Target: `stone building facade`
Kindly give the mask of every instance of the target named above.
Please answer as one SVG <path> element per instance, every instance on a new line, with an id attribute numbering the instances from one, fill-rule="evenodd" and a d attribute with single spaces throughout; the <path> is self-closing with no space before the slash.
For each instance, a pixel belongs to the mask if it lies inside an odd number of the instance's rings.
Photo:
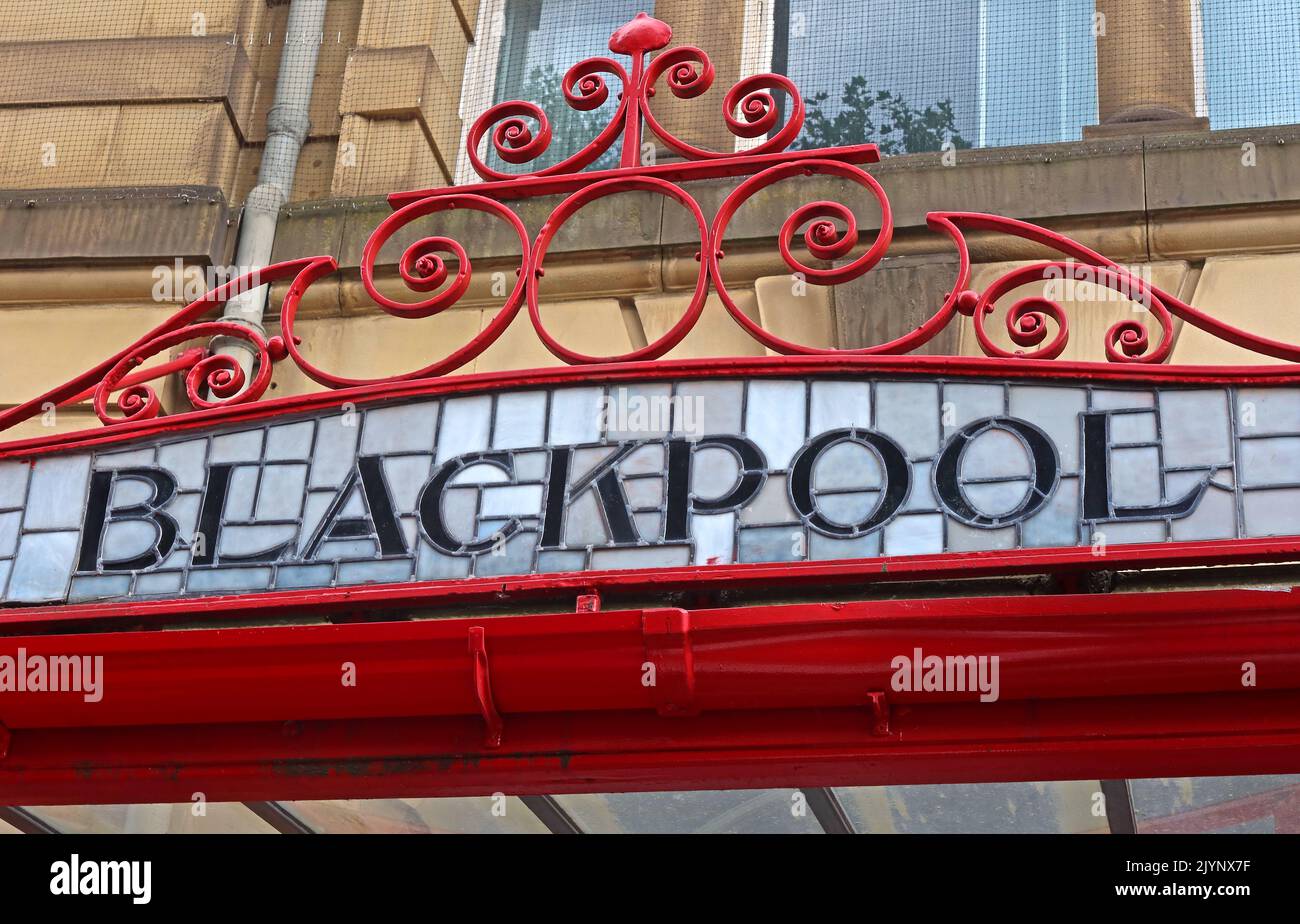
<path id="1" fill-rule="evenodd" d="M 0 13 L 0 119 L 7 142 L 0 166 L 0 407 L 11 406 L 83 370 L 167 316 L 194 294 L 196 274 L 232 263 L 243 204 L 256 179 L 285 33 L 288 4 L 258 0 L 212 0 L 196 11 L 170 0 L 112 0 L 91 16 L 69 16 L 63 3 L 13 4 Z M 728 282 L 746 312 L 784 338 L 814 345 L 860 347 L 898 336 L 934 312 L 951 280 L 955 258 L 945 237 L 927 231 L 924 214 L 935 209 L 990 212 L 1044 224 L 1145 273 L 1147 279 L 1228 323 L 1288 341 L 1300 334 L 1291 296 L 1300 281 L 1300 155 L 1292 125 L 1218 131 L 1196 115 L 1196 76 L 1185 4 L 1148 0 L 1098 0 L 1097 11 L 1112 13 L 1097 46 L 1098 124 L 1083 127 L 1082 140 L 1058 144 L 888 156 L 874 171 L 894 204 L 897 229 L 891 253 L 876 271 L 850 285 L 793 292 L 773 241 L 780 223 L 814 192 L 776 189 L 732 224 Z M 342 270 L 313 287 L 299 328 L 316 365 L 358 378 L 414 369 L 470 338 L 496 313 L 492 274 L 517 267 L 510 246 L 483 234 L 470 292 L 454 309 L 422 322 L 393 318 L 375 309 L 356 278 L 362 245 L 389 210 L 382 197 L 392 191 L 455 183 L 467 122 L 492 100 L 464 80 L 468 61 L 502 47 L 503 4 L 462 0 L 331 0 L 322 34 L 306 141 L 275 238 L 274 259 L 331 254 Z M 611 354 L 644 344 L 672 325 L 695 282 L 695 244 L 685 213 L 649 194 L 627 194 L 594 204 L 552 248 L 545 287 L 545 318 L 561 340 L 580 352 Z M 772 16 L 771 4 L 726 0 L 702 17 L 698 4 L 660 0 L 654 14 L 676 25 L 675 42 L 699 44 L 714 58 L 720 87 L 744 72 L 754 20 Z M 669 356 L 761 355 L 763 350 L 711 298 L 702 323 Z M 1066 304 L 1073 328 L 1065 358 L 1102 359 L 1102 333 L 1133 304 L 1083 295 L 1087 305 Z M 557 365 L 521 313 L 501 340 L 461 372 Z M 1171 361 L 1180 363 L 1265 361 L 1193 329 L 1180 330 Z M 977 286 L 1038 253 L 1023 241 L 988 239 L 975 248 Z M 968 326 L 956 325 L 926 348 L 935 353 L 981 354 Z M 692 141 L 724 143 L 721 122 L 678 119 Z M 827 181 L 826 192 L 859 208 L 865 229 L 879 219 L 872 203 Z M 291 395 L 312 385 L 286 368 L 274 393 Z M 94 418 L 82 410 L 43 425 L 82 429 Z M 720 202 L 725 184 L 698 183 L 702 202 Z M 381 277 L 398 292 L 393 250 L 381 263 Z M 48 433 L 36 419 L 10 435 Z"/>

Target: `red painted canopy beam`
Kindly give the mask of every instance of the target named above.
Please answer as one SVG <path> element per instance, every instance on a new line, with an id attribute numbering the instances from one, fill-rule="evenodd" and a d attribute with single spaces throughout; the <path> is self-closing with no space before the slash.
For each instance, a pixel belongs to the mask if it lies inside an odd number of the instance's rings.
<path id="1" fill-rule="evenodd" d="M 0 759 L 0 803 L 188 800 L 195 791 L 226 800 L 852 784 L 1300 771 L 1300 596 L 1293 592 L 1206 591 L 1196 592 L 807 604 L 690 611 L 670 609 L 331 625 L 15 637 L 0 639 L 0 656 L 103 655 L 103 699 L 92 704 L 76 693 L 5 693 L 0 718 L 13 734 L 7 757 Z M 978 693 L 894 689 L 894 657 L 998 656 L 998 699 L 981 703 Z M 343 684 L 345 664 L 356 665 L 356 686 Z M 1249 661 L 1254 686 L 1242 681 Z"/>

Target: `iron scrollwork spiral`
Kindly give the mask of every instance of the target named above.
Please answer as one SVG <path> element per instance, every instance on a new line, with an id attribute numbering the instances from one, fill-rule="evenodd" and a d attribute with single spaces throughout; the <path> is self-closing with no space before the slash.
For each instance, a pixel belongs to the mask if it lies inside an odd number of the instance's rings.
<path id="1" fill-rule="evenodd" d="M 1038 349 L 1009 351 L 995 344 L 986 330 L 986 317 L 995 312 L 998 299 L 1017 288 L 1033 282 L 1057 280 L 1085 275 L 1091 284 L 1114 291 L 1131 300 L 1155 318 L 1161 327 L 1160 338 L 1153 348 L 1146 324 L 1136 318 L 1120 320 L 1106 331 L 1104 347 L 1107 360 L 1117 363 L 1161 363 L 1167 359 L 1173 347 L 1173 317 L 1159 295 L 1141 279 L 1117 268 L 1053 261 L 1021 267 L 998 278 L 981 293 L 972 310 L 975 332 L 982 350 L 989 356 L 1028 359 L 1054 359 L 1061 355 L 1069 341 L 1069 325 L 1065 310 L 1059 302 L 1041 294 L 1019 299 L 1009 307 L 1005 320 L 1008 336 L 1018 346 Z M 1042 346 L 1049 333 L 1049 322 L 1057 328 L 1056 336 Z"/>
<path id="2" fill-rule="evenodd" d="M 98 417 L 105 425 L 157 417 L 163 407 L 155 388 L 145 381 L 121 388 L 116 403 L 120 417 L 112 415 L 109 408 L 110 397 L 124 379 L 150 358 L 181 344 L 195 339 L 218 337 L 239 339 L 252 346 L 254 371 L 250 381 L 237 357 L 224 354 L 209 354 L 193 365 L 184 378 L 186 397 L 194 409 L 212 409 L 254 402 L 263 396 L 270 384 L 274 362 L 286 356 L 281 338 L 266 339 L 256 332 L 240 324 L 216 321 L 190 325 L 135 346 L 112 366 L 93 391 L 93 407 Z"/>
<path id="3" fill-rule="evenodd" d="M 825 175 L 843 178 L 862 186 L 872 194 L 880 210 L 880 226 L 872 243 L 861 255 L 839 267 L 820 267 L 809 265 L 794 255 L 794 241 L 803 227 L 803 246 L 816 260 L 829 261 L 845 257 L 858 246 L 860 236 L 856 214 L 842 203 L 827 201 L 812 202 L 797 209 L 785 220 L 779 232 L 778 245 L 785 265 L 806 282 L 819 285 L 841 284 L 862 276 L 878 264 L 890 246 L 893 232 L 893 214 L 887 197 L 876 179 L 856 166 L 838 161 L 815 159 L 781 164 L 758 173 L 738 185 L 720 207 L 712 229 L 709 259 L 711 274 L 719 296 L 732 316 L 751 336 L 771 349 L 784 354 L 855 353 L 890 352 L 910 345 L 909 337 L 857 350 L 813 347 L 784 340 L 751 319 L 737 304 L 728 291 L 722 273 L 725 237 L 729 223 L 739 209 L 758 192 L 773 184 L 795 176 Z"/>
<path id="4" fill-rule="evenodd" d="M 733 85 L 723 98 L 723 116 L 728 130 L 737 137 L 749 139 L 770 135 L 767 140 L 745 151 L 750 155 L 783 151 L 792 143 L 802 129 L 805 116 L 803 101 L 794 83 L 784 76 L 768 73 L 745 78 Z M 658 80 L 666 74 L 665 85 L 677 99 L 693 99 L 708 91 L 715 80 L 715 69 L 706 52 L 694 46 L 679 46 L 661 54 L 651 62 L 639 91 L 639 106 L 648 126 L 667 147 L 688 159 L 699 160 L 734 156 L 735 151 L 711 151 L 688 143 L 671 133 L 655 115 L 650 105 Z M 773 95 L 774 91 L 783 93 L 788 101 L 789 113 L 781 129 L 775 129 L 782 110 Z"/>
<path id="5" fill-rule="evenodd" d="M 608 57 L 595 57 L 580 62 L 568 70 L 562 79 L 562 91 L 568 105 L 576 111 L 592 111 L 604 104 L 611 95 L 604 74 L 619 79 L 619 106 L 609 122 L 591 142 L 574 154 L 547 168 L 538 171 L 514 174 L 501 171 L 487 165 L 478 152 L 485 136 L 489 137 L 491 148 L 502 161 L 516 165 L 532 162 L 547 151 L 553 139 L 552 127 L 546 112 L 535 103 L 523 101 L 504 102 L 488 109 L 474 122 L 468 134 L 466 152 L 475 171 L 486 180 L 506 180 L 526 176 L 547 176 L 578 171 L 587 167 L 607 151 L 622 131 L 628 105 L 628 75 L 619 63 Z"/>
<path id="6" fill-rule="evenodd" d="M 602 357 L 579 353 L 561 344 L 547 329 L 542 321 L 538 283 L 542 275 L 542 264 L 551 243 L 561 227 L 584 206 L 606 196 L 624 192 L 649 191 L 676 201 L 689 211 L 697 228 L 702 253 L 709 239 L 708 226 L 699 204 L 682 187 L 654 177 L 624 177 L 597 182 L 569 196 L 548 217 L 533 247 L 531 276 L 533 280 L 527 291 L 530 318 L 539 338 L 551 353 L 571 364 L 584 364 L 605 362 L 626 362 L 659 358 L 678 344 L 692 329 L 702 313 L 709 287 L 707 262 L 702 258 L 691 300 L 680 318 L 662 335 L 645 346 L 619 355 Z"/>
<path id="7" fill-rule="evenodd" d="M 496 340 L 519 312 L 527 288 L 526 271 L 530 263 L 530 243 L 524 224 L 512 210 L 494 199 L 474 194 L 454 194 L 418 200 L 398 210 L 379 225 L 366 242 L 361 258 L 361 275 L 366 294 L 388 314 L 403 318 L 427 318 L 454 306 L 468 290 L 473 272 L 471 259 L 463 245 L 451 238 L 438 235 L 419 238 L 404 249 L 397 263 L 399 277 L 411 291 L 434 293 L 417 302 L 402 302 L 380 292 L 375 280 L 376 264 L 386 243 L 400 230 L 418 219 L 455 209 L 482 212 L 505 221 L 515 231 L 521 256 L 514 286 L 491 322 L 468 342 L 441 359 L 407 373 L 375 379 L 346 378 L 326 372 L 306 359 L 298 349 L 302 341 L 294 332 L 299 299 L 286 297 L 280 318 L 286 352 L 306 375 L 326 387 L 338 388 L 431 377 L 447 373 L 474 359 Z M 453 260 L 457 264 L 454 277 L 447 265 Z"/>

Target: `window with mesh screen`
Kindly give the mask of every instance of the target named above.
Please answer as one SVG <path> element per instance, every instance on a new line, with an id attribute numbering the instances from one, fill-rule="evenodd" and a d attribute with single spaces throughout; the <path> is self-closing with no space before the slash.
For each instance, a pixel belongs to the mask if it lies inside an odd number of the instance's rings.
<path id="1" fill-rule="evenodd" d="M 1200 36 L 1198 80 L 1205 98 L 1199 101 L 1200 114 L 1208 116 L 1212 130 L 1300 123 L 1300 75 L 1296 66 L 1296 56 L 1300 48 L 1300 0 L 1199 0 Z"/>
<path id="2" fill-rule="evenodd" d="M 773 67 L 791 77 L 804 94 L 808 119 L 799 143 L 803 148 L 876 142 L 886 155 L 941 150 L 946 142 L 956 148 L 1047 143 L 1079 139 L 1083 125 L 1096 122 L 1096 62 L 1092 0 L 791 0 L 776 0 L 773 48 Z"/>

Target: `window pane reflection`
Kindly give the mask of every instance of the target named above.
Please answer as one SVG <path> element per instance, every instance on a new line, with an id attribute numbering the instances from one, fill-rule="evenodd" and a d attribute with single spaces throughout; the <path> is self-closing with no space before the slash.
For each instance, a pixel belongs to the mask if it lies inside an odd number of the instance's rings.
<path id="1" fill-rule="evenodd" d="M 284 802 L 284 806 L 314 830 L 323 833 L 359 833 L 418 834 L 459 833 L 474 834 L 505 833 L 548 833 L 547 829 L 517 797 L 454 798 L 398 800 L 349 800 Z"/>
<path id="2" fill-rule="evenodd" d="M 840 788 L 835 791 L 858 833 L 1109 833 L 1098 781 L 1067 781 Z"/>
<path id="3" fill-rule="evenodd" d="M 1300 775 L 1262 775 L 1246 777 L 1217 777 L 1132 780 L 1130 784 L 1139 833 L 1300 833 Z"/>
<path id="4" fill-rule="evenodd" d="M 797 789 L 778 790 L 667 792 L 556 796 L 557 800 L 585 832 L 596 833 L 821 833 L 821 828 Z"/>
<path id="5" fill-rule="evenodd" d="M 202 807 L 204 814 L 197 816 L 198 806 L 187 804 L 151 804 L 29 807 L 29 811 L 64 834 L 106 834 L 129 833 L 156 834 L 176 833 L 227 834 L 276 833 L 273 828 L 240 803 L 209 803 Z"/>
<path id="6" fill-rule="evenodd" d="M 1203 66 L 1205 73 L 1206 102 L 1211 129 L 1220 129 L 1300 123 L 1300 79 L 1294 66 L 1295 49 L 1300 46 L 1300 0 L 1201 0 Z"/>
<path id="7" fill-rule="evenodd" d="M 951 0 L 786 0 L 788 21 L 778 27 L 773 64 L 794 79 L 810 109 L 803 140 L 811 145 L 877 143 L 887 155 L 938 149 L 947 140 L 959 148 L 1031 144 L 1078 140 L 1083 126 L 1097 122 L 1097 82 L 1092 0 L 998 0 L 994 3 L 956 3 Z"/>

